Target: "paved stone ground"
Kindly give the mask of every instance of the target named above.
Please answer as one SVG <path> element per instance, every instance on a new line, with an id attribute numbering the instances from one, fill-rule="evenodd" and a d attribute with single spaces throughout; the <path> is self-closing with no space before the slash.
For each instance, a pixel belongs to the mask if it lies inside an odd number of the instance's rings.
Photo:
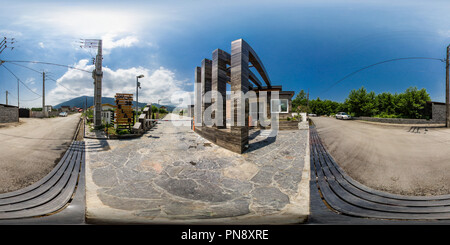
<path id="1" fill-rule="evenodd" d="M 93 130 L 94 127 L 92 123 L 90 124 L 85 123 L 86 127 L 82 128 L 84 129 L 84 137 L 87 138 L 105 139 L 107 139 L 107 136 L 105 131 L 103 130 Z"/>
<path id="2" fill-rule="evenodd" d="M 267 131 L 252 131 L 249 149 L 242 155 L 231 152 L 209 142 L 190 130 L 190 126 L 173 126 L 171 122 L 161 122 L 139 139 L 123 140 L 107 140 L 87 139 L 86 194 L 87 203 L 86 218 L 89 223 L 167 223 L 192 224 L 198 223 L 239 224 L 256 224 L 297 223 L 304 222 L 309 212 L 309 150 L 307 130 L 281 131 L 274 137 L 267 137 Z"/>

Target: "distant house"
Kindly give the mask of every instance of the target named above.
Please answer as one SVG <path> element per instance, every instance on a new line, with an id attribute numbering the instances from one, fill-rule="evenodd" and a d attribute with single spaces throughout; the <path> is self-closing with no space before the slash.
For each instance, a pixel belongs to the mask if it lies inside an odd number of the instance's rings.
<path id="1" fill-rule="evenodd" d="M 107 110 L 103 110 L 101 113 L 101 118 L 103 119 L 101 119 L 103 123 L 110 124 L 114 123 L 114 112 Z"/>
<path id="2" fill-rule="evenodd" d="M 50 105 L 45 105 L 45 109 L 47 112 L 51 112 L 53 109 L 54 108 Z"/>
<path id="3" fill-rule="evenodd" d="M 69 112 L 71 110 L 70 106 L 61 106 L 61 111 L 64 112 Z"/>
<path id="4" fill-rule="evenodd" d="M 164 106 L 161 106 L 160 109 L 162 109 L 166 110 L 168 109 Z"/>
<path id="5" fill-rule="evenodd" d="M 108 103 L 104 103 L 103 105 L 102 103 L 102 111 L 115 110 L 116 108 L 116 106 Z M 94 109 L 94 106 L 92 106 L 90 107 L 88 108 L 92 110 Z"/>

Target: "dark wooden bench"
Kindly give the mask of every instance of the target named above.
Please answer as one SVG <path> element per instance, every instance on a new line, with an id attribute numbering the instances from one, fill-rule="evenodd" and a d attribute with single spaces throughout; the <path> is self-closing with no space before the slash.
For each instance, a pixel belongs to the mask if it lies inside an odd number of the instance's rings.
<path id="1" fill-rule="evenodd" d="M 81 166 L 85 161 L 85 143 L 80 141 L 74 141 L 69 147 L 65 154 L 52 171 L 43 178 L 31 185 L 19 190 L 7 193 L 0 194 L 0 220 L 25 218 L 34 217 L 45 216 L 59 211 L 69 204 L 75 192 L 79 178 Z"/>
<path id="2" fill-rule="evenodd" d="M 427 220 L 450 219 L 450 195 L 430 196 L 408 196 L 392 194 L 367 187 L 356 181 L 346 174 L 324 147 L 314 126 L 310 127 L 310 148 L 311 170 L 316 180 L 320 192 L 323 199 L 331 208 L 340 213 L 353 216 L 386 219 L 402 219 Z"/>

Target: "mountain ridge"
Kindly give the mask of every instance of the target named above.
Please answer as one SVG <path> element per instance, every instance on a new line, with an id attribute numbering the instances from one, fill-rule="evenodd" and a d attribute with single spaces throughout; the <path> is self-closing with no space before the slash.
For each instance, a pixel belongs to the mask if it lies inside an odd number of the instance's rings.
<path id="1" fill-rule="evenodd" d="M 53 108 L 58 109 L 62 107 L 60 106 L 68 106 L 73 107 L 84 108 L 87 101 L 87 107 L 93 106 L 94 102 L 94 100 L 93 96 L 81 96 L 79 97 L 73 98 L 64 102 L 58 104 L 53 107 Z M 102 104 L 108 103 L 114 105 L 116 103 L 114 98 L 108 97 L 102 97 Z M 172 111 L 175 107 L 176 106 L 166 105 L 160 105 L 156 103 L 151 104 L 154 105 L 159 108 L 159 107 L 164 106 L 168 109 L 166 110 Z M 139 107 L 143 107 L 147 105 L 147 103 L 145 103 L 139 102 Z M 133 106 L 136 106 L 136 101 L 133 101 Z"/>

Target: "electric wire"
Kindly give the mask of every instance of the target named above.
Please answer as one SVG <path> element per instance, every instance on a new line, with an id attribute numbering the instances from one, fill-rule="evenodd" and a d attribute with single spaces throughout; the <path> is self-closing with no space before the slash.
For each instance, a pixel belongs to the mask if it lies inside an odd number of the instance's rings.
<path id="1" fill-rule="evenodd" d="M 63 85 L 53 78 L 51 77 L 46 73 L 46 76 L 45 76 L 47 80 L 49 80 L 53 81 L 57 84 L 61 86 L 71 92 L 78 95 L 78 93 L 70 89 Z M 42 74 L 42 72 L 26 66 L 14 63 L 15 62 L 8 62 L 10 63 L 27 69 L 31 70 L 40 74 Z M 34 100 L 36 100 L 35 98 Z"/>
<path id="2" fill-rule="evenodd" d="M 30 91 L 35 94 L 41 97 L 43 96 L 41 95 L 40 95 L 31 89 L 19 78 L 8 68 L 3 64 L 2 67 L 3 67 L 8 71 L 23 85 Z"/>
<path id="3" fill-rule="evenodd" d="M 330 89 L 338 84 L 344 80 L 362 71 L 371 67 L 385 63 L 402 60 L 422 59 L 429 60 L 437 60 L 443 62 L 445 62 L 445 59 L 434 58 L 424 57 L 406 57 L 404 58 L 398 58 L 386 60 L 369 65 L 361 68 L 348 74 L 334 83 L 329 87 L 321 92 L 319 95 L 321 95 L 330 90 Z"/>
<path id="4" fill-rule="evenodd" d="M 16 61 L 2 60 L 3 62 L 24 63 L 29 63 L 42 64 L 58 66 L 78 70 L 89 73 L 92 73 L 92 71 L 89 71 L 79 68 L 67 65 L 58 64 L 54 63 L 47 62 L 35 61 L 24 61 L 20 60 Z"/>

